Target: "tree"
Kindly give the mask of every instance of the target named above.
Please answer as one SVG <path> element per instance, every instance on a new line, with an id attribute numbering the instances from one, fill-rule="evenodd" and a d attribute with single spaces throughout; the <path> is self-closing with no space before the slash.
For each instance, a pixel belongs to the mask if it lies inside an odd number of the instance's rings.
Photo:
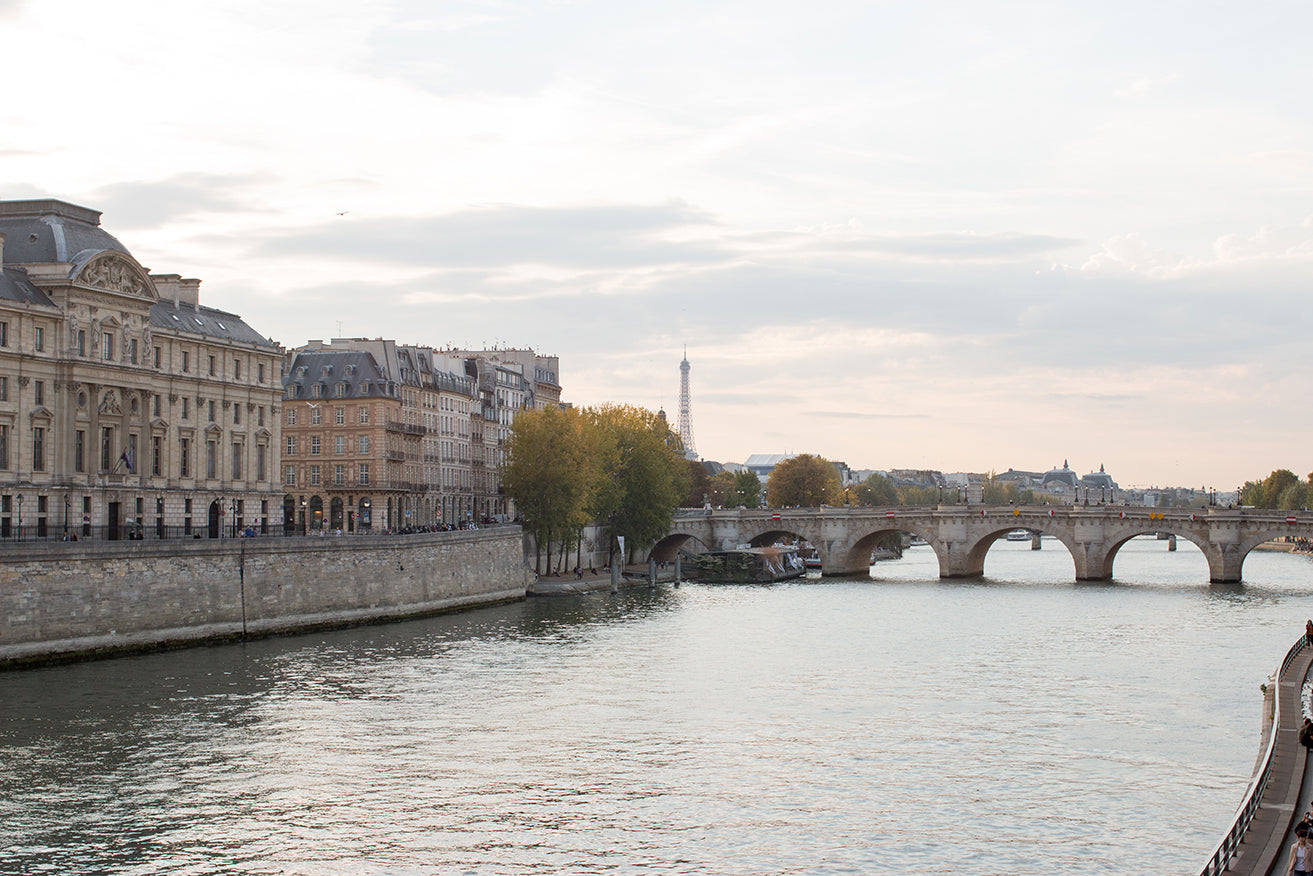
<path id="1" fill-rule="evenodd" d="M 837 471 L 830 462 L 821 457 L 805 454 L 779 462 L 772 472 L 767 485 L 767 495 L 769 503 L 776 507 L 797 505 L 807 507 L 817 507 L 823 504 L 841 504 L 844 496 Z"/>
<path id="2" fill-rule="evenodd" d="M 623 533 L 634 548 L 648 548 L 670 529 L 675 508 L 689 492 L 688 469 L 664 419 L 647 410 L 630 406 L 609 405 L 585 410 L 584 416 L 588 423 L 589 446 L 600 476 L 599 485 L 588 508 L 596 519 L 612 523 L 612 536 Z"/>
<path id="3" fill-rule="evenodd" d="M 734 473 L 732 502 L 724 503 L 732 507 L 744 506 L 750 508 L 755 508 L 760 504 L 762 489 L 760 479 L 756 473 L 747 470 Z"/>
<path id="4" fill-rule="evenodd" d="M 682 506 L 688 508 L 701 508 L 708 501 L 713 501 L 711 477 L 703 464 L 699 461 L 685 459 L 685 463 L 689 482 L 688 492 L 683 501 Z"/>
<path id="5" fill-rule="evenodd" d="M 876 473 L 869 476 L 866 480 L 854 487 L 851 494 L 856 505 L 871 507 L 889 506 L 899 504 L 898 492 L 892 480 L 881 474 Z"/>
<path id="6" fill-rule="evenodd" d="M 544 545 L 547 550 L 547 569 L 551 570 L 551 547 L 554 539 L 563 541 L 583 527 L 588 519 L 587 510 L 597 486 L 597 470 L 592 460 L 582 417 L 575 409 L 543 408 L 519 411 L 510 430 L 501 476 L 504 491 L 514 502 L 528 531 L 533 535 L 540 551 Z"/>

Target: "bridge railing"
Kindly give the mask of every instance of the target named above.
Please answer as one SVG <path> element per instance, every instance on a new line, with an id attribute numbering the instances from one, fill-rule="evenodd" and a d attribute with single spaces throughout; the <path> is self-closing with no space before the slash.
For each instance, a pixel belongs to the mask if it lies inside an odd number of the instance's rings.
<path id="1" fill-rule="evenodd" d="M 1274 713 L 1267 745 L 1262 758 L 1261 767 L 1252 779 L 1231 825 L 1206 865 L 1201 870 L 1200 876 L 1218 876 L 1227 869 L 1260 805 L 1261 799 L 1272 774 L 1273 758 L 1281 717 L 1281 679 L 1291 663 L 1306 645 L 1306 638 L 1302 636 L 1290 649 L 1274 678 Z"/>

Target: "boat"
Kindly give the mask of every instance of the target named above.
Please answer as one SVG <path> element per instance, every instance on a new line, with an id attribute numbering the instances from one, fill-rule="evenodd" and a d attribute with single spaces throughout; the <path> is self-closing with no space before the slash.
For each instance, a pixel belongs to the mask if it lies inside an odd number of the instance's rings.
<path id="1" fill-rule="evenodd" d="M 1006 540 L 1011 541 L 1030 541 L 1032 537 L 1031 531 L 1024 529 L 1016 529 L 1006 533 Z"/>
<path id="2" fill-rule="evenodd" d="M 743 548 L 732 550 L 706 552 L 699 555 L 691 576 L 696 580 L 712 583 L 768 583 L 800 577 L 805 573 L 806 568 L 795 547 Z"/>

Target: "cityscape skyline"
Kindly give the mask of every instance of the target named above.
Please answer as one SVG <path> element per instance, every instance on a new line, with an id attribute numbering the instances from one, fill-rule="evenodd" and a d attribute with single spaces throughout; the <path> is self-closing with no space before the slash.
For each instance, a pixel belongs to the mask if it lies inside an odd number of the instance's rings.
<path id="1" fill-rule="evenodd" d="M 795 9 L 724 2 L 628 10 L 586 1 L 572 4 L 261 4 L 47 4 L 0 0 L 10 66 L 42 71 L 40 88 L 14 90 L 0 116 L 0 199 L 55 197 L 104 212 L 103 223 L 148 267 L 202 279 L 204 301 L 239 314 L 288 347 L 341 335 L 464 348 L 515 346 L 561 357 L 564 398 L 578 405 L 618 402 L 677 410 L 676 371 L 683 346 L 697 369 L 697 447 L 704 458 L 735 462 L 760 451 L 811 452 L 853 464 L 979 472 L 1013 461 L 1105 466 L 1125 485 L 1234 487 L 1284 467 L 1304 478 L 1313 463 L 1298 441 L 1313 423 L 1300 397 L 1313 232 L 1313 152 L 1303 93 L 1303 44 L 1313 10 L 1270 2 L 1238 8 L 1103 4 L 1096 12 L 1005 3 L 975 10 L 937 1 L 907 9 L 838 2 L 804 18 Z"/>

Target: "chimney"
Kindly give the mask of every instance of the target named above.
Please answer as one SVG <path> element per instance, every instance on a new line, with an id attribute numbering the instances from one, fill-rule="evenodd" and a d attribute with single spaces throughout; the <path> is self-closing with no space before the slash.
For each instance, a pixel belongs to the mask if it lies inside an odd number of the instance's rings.
<path id="1" fill-rule="evenodd" d="M 0 271 L 2 271 L 4 266 L 3 255 L 5 236 L 3 232 L 0 232 Z"/>

